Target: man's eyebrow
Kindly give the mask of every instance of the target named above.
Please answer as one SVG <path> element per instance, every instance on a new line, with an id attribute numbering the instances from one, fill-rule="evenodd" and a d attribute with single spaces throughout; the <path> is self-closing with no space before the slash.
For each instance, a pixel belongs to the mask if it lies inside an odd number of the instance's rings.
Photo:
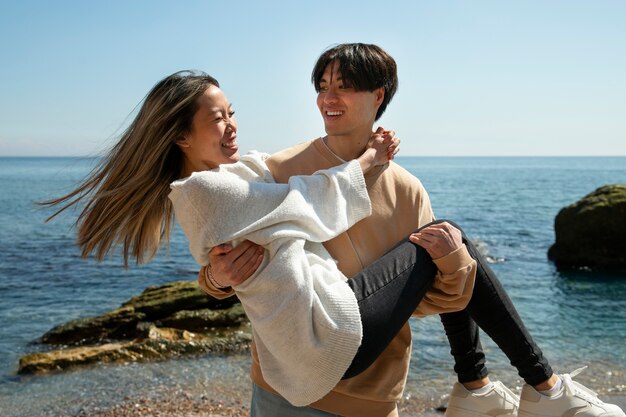
<path id="1" fill-rule="evenodd" d="M 328 83 L 328 81 L 324 78 L 322 77 L 319 81 L 319 83 Z M 335 78 L 335 79 L 339 81 L 343 81 L 343 78 L 340 74 L 339 76 Z"/>

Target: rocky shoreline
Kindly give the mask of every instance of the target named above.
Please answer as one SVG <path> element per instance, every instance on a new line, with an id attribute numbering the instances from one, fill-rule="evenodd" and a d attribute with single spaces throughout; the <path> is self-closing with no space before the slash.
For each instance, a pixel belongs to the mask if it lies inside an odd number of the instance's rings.
<path id="1" fill-rule="evenodd" d="M 246 383 L 246 387 L 235 393 L 230 390 L 223 392 L 217 387 L 215 391 L 199 394 L 181 387 L 163 388 L 158 388 L 159 395 L 144 396 L 128 395 L 113 405 L 103 405 L 96 402 L 83 404 L 78 410 L 68 407 L 68 411 L 54 410 L 46 410 L 46 417 L 249 417 L 250 384 Z M 442 417 L 446 408 L 436 406 L 426 400 L 415 398 L 403 400 L 399 407 L 399 414 L 403 417 Z M 14 414 L 10 417 L 19 417 Z"/>
<path id="2" fill-rule="evenodd" d="M 192 396 L 184 392 L 174 392 L 171 397 L 157 399 L 135 398 L 127 398 L 122 402 L 106 409 L 97 407 L 82 409 L 76 417 L 133 417 L 138 416 L 149 417 L 249 417 L 249 405 L 238 400 L 214 400 L 205 395 L 198 398 Z"/>
<path id="3" fill-rule="evenodd" d="M 28 354 L 21 358 L 18 373 L 22 375 L 58 373 L 62 371 L 73 371 L 106 364 L 157 362 L 172 358 L 186 358 L 230 355 L 248 352 L 251 339 L 250 326 L 242 307 L 236 299 L 218 300 L 203 293 L 193 281 L 180 281 L 148 288 L 141 294 L 125 302 L 118 308 L 96 317 L 78 319 L 54 327 L 35 342 L 41 351 Z M 148 416 L 161 417 L 240 417 L 249 415 L 250 382 L 246 375 L 235 387 L 223 385 L 218 381 L 205 388 L 189 385 L 160 386 L 152 387 L 150 396 L 143 392 L 128 392 L 122 387 L 108 400 L 96 396 L 85 398 L 78 408 L 60 403 L 48 411 L 49 416 L 112 417 Z M 442 416 L 442 412 L 434 411 L 439 404 L 415 398 L 405 400 L 401 406 L 403 416 Z"/>
<path id="4" fill-rule="evenodd" d="M 78 406 L 69 398 L 46 405 L 45 416 L 117 417 L 144 416 L 175 417 L 237 417 L 249 415 L 250 381 L 247 375 L 248 363 L 229 363 L 234 358 L 247 358 L 250 338 L 250 328 L 240 304 L 234 299 L 225 302 L 213 299 L 200 291 L 195 282 L 182 281 L 146 289 L 142 294 L 124 303 L 120 308 L 93 318 L 75 320 L 56 327 L 38 340 L 40 349 L 53 348 L 49 351 L 33 353 L 22 357 L 20 372 L 24 374 L 38 374 L 67 375 L 56 371 L 85 369 L 89 372 L 102 372 L 93 366 L 99 363 L 146 363 L 133 370 L 131 378 L 138 380 L 154 374 L 169 375 L 169 371 L 159 369 L 167 358 L 190 358 L 183 362 L 187 373 L 200 375 L 212 364 L 222 363 L 225 367 L 213 372 L 201 382 L 180 380 L 176 382 L 169 377 L 159 378 L 138 390 L 124 385 L 116 386 L 120 379 L 108 377 L 116 384 L 107 386 L 107 391 L 91 391 L 87 387 Z M 408 387 L 405 396 L 399 405 L 400 415 L 407 417 L 442 417 L 451 381 L 432 381 L 426 390 L 420 387 Z M 626 398 L 619 389 L 606 399 L 626 409 Z M 598 386 L 596 378 L 603 375 L 591 375 L 589 382 L 591 387 Z M 516 382 L 508 379 L 507 384 L 514 388 Z M 33 414 L 8 414 L 14 417 L 20 417 Z M 137 373 L 145 367 L 153 370 Z M 99 369 L 118 369 L 105 366 Z"/>
<path id="5" fill-rule="evenodd" d="M 196 282 L 180 281 L 148 288 L 142 294 L 127 301 L 119 308 L 96 317 L 78 319 L 55 327 L 42 336 L 36 343 L 47 351 L 31 353 L 20 358 L 18 374 L 34 374 L 62 370 L 101 363 L 121 363 L 150 361 L 211 353 L 238 353 L 248 351 L 251 340 L 251 330 L 243 309 L 236 299 L 218 300 L 202 292 Z"/>
<path id="6" fill-rule="evenodd" d="M 88 369 L 99 364 L 118 364 L 159 362 L 172 358 L 213 358 L 248 352 L 251 340 L 250 325 L 237 299 L 217 300 L 202 292 L 195 281 L 180 281 L 145 289 L 143 293 L 125 302 L 118 308 L 96 317 L 79 319 L 54 327 L 34 343 L 38 351 L 22 356 L 17 374 L 23 375 L 53 373 L 77 368 Z M 63 399 L 52 409 L 46 412 L 46 416 L 65 416 L 116 417 L 139 416 L 188 417 L 199 416 L 220 417 L 249 415 L 250 382 L 246 375 L 240 377 L 235 387 L 225 387 L 218 381 L 202 387 L 177 384 L 170 386 L 157 386 L 148 391 L 135 391 L 116 386 L 110 398 L 101 392 L 83 398 L 78 409 Z M 548 255 L 559 269 L 580 268 L 626 271 L 624 241 L 610 240 L 607 236 L 622 236 L 626 204 L 626 185 L 615 185 L 601 188 L 560 212 L 555 222 L 556 242 Z M 399 406 L 401 416 L 442 417 L 450 381 L 430 388 L 435 395 L 429 396 L 422 387 L 408 391 Z M 610 383 L 617 389 L 601 392 L 601 397 L 626 409 L 624 385 Z M 578 252 L 584 239 L 579 234 L 588 235 L 586 227 L 601 232 L 583 249 L 586 259 Z M 606 375 L 595 375 L 587 381 L 591 387 L 602 386 L 597 378 L 606 378 Z M 219 373 L 215 379 L 221 380 L 224 373 Z M 562 255 L 573 256 L 575 262 Z"/>
<path id="7" fill-rule="evenodd" d="M 95 405 L 84 405 L 78 412 L 45 414 L 50 417 L 216 417 L 249 417 L 250 384 L 246 383 L 244 387 L 237 391 L 230 390 L 222 391 L 218 387 L 201 395 L 179 386 L 168 389 L 159 389 L 157 395 L 147 397 L 133 396 L 127 396 L 117 403 L 109 406 Z M 443 417 L 445 410 L 445 405 L 439 400 L 426 399 L 413 397 L 409 398 L 405 397 L 399 404 L 399 416 L 404 417 Z M 626 409 L 626 396 L 621 395 L 602 398 Z"/>

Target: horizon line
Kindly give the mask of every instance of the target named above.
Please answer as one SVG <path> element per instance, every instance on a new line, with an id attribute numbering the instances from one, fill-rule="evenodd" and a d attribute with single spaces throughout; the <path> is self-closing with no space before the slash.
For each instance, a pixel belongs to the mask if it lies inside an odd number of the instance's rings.
<path id="1" fill-rule="evenodd" d="M 396 159 L 401 158 L 415 158 L 438 157 L 461 158 L 540 158 L 602 158 L 607 158 L 612 157 L 619 158 L 626 157 L 626 154 L 622 155 L 579 155 L 575 154 L 569 155 L 553 155 L 549 154 L 541 155 L 466 155 L 439 155 L 434 154 L 430 155 L 399 155 L 395 157 Z M 0 155 L 0 158 L 90 158 L 90 159 L 102 157 L 101 155 Z"/>

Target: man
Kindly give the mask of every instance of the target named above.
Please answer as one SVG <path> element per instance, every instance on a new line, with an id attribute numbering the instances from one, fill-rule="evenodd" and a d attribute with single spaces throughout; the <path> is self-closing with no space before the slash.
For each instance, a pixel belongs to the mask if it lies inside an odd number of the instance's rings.
<path id="1" fill-rule="evenodd" d="M 442 257 L 438 254 L 439 274 L 463 274 L 462 254 L 469 252 L 480 264 L 472 300 L 465 310 L 459 300 L 441 298 L 434 288 L 419 305 L 423 313 L 432 314 L 461 310 L 455 313 L 441 315 L 450 342 L 461 384 L 455 384 L 446 417 L 512 415 L 517 412 L 518 398 L 501 383 L 489 381 L 474 319 L 496 340 L 529 384 L 526 400 L 526 416 L 530 416 L 537 407 L 550 409 L 547 415 L 561 415 L 575 406 L 596 407 L 597 415 L 623 416 L 625 414 L 601 414 L 602 407 L 583 394 L 561 395 L 561 379 L 553 373 L 538 347 L 533 343 L 504 291 L 470 242 L 464 239 L 461 246 L 459 230 L 446 222 L 425 228 L 412 242 L 424 247 L 432 257 L 438 246 L 451 242 L 458 249 Z M 385 111 L 397 88 L 397 68 L 392 57 L 376 45 L 342 44 L 328 50 L 320 56 L 313 71 L 312 80 L 318 94 L 317 104 L 324 121 L 326 136 L 281 151 L 266 161 L 277 183 L 285 183 L 292 175 L 305 175 L 343 163 L 360 155 L 371 137 L 374 123 Z M 416 229 L 434 220 L 428 196 L 419 181 L 396 164 L 392 163 L 366 174 L 366 182 L 372 205 L 372 214 L 338 237 L 324 244 L 346 277 L 352 276 L 371 263 Z M 373 365 L 357 376 L 340 382 L 328 395 L 307 407 L 294 407 L 282 398 L 264 381 L 254 347 L 251 376 L 254 383 L 251 417 L 330 416 L 335 415 L 361 417 L 397 416 L 397 402 L 401 397 L 407 375 L 411 348 L 411 331 L 407 323 Z M 210 251 L 211 265 L 200 272 L 199 282 L 208 293 L 221 298 L 232 294 L 230 287 L 250 277 L 262 260 L 262 250 L 248 241 L 235 248 L 223 245 Z M 538 392 L 552 389 L 560 398 L 547 404 L 549 391 L 544 397 Z"/>
<path id="2" fill-rule="evenodd" d="M 320 62 L 314 71 L 315 87 L 319 91 L 318 105 L 324 119 L 327 136 L 289 149 L 272 156 L 267 162 L 277 182 L 287 182 L 291 175 L 311 173 L 340 164 L 361 154 L 370 138 L 374 122 L 383 114 L 397 87 L 396 62 L 379 48 L 363 46 L 359 52 L 377 63 L 370 70 L 384 73 L 383 78 L 387 80 L 386 87 L 371 85 L 371 74 L 360 81 L 362 86 L 352 86 L 342 78 L 340 65 L 330 65 Z M 324 244 L 338 263 L 339 269 L 348 277 L 353 276 L 419 227 L 434 220 L 428 197 L 420 182 L 394 163 L 365 176 L 372 202 L 373 214 L 345 233 Z M 305 410 L 292 408 L 282 400 L 278 402 L 274 391 L 263 379 L 254 348 L 253 353 L 252 379 L 255 384 L 253 396 L 252 415 L 267 416 L 328 415 L 317 410 L 324 410 L 332 415 L 367 416 L 397 416 L 396 403 L 403 391 L 410 355 L 411 336 L 408 323 L 374 364 L 358 376 L 341 382 L 331 393 Z M 217 268 L 219 261 L 212 260 L 213 276 L 223 284 L 236 284 L 227 280 L 228 275 Z M 460 246 L 460 234 L 452 236 L 454 232 L 448 224 L 432 229 L 439 233 L 445 233 L 450 240 L 457 238 L 456 248 Z M 457 260 L 458 254 L 453 254 L 450 269 L 453 273 L 462 267 Z M 237 259 L 234 269 L 242 268 L 251 269 L 243 259 Z M 394 205 L 382 204 L 378 200 L 394 200 Z M 254 252 L 248 251 L 240 258 L 257 256 Z M 211 295 L 221 296 L 220 294 L 210 290 Z M 396 198 L 398 193 L 404 194 L 403 198 Z"/>

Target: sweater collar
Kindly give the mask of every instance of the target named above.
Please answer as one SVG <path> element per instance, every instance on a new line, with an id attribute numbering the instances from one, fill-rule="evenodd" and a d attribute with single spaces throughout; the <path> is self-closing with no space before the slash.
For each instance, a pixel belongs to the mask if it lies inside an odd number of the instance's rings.
<path id="1" fill-rule="evenodd" d="M 333 166 L 340 165 L 347 162 L 334 153 L 328 146 L 324 141 L 323 137 L 318 137 L 320 138 L 315 139 L 313 144 L 320 154 Z M 380 166 L 375 167 L 369 170 L 364 176 L 365 178 L 377 175 L 389 165 L 389 162 L 387 164 Z"/>

